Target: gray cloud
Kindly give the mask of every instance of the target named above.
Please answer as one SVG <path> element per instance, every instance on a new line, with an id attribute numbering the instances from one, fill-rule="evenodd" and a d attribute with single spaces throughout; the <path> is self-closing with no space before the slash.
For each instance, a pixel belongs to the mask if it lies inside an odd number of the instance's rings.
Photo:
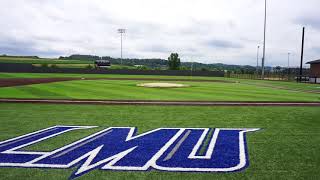
<path id="1" fill-rule="evenodd" d="M 319 16 L 316 16 L 312 17 L 300 17 L 294 20 L 295 23 L 298 24 L 305 26 L 308 26 L 313 28 L 317 30 L 320 30 L 320 20 Z"/>
<path id="2" fill-rule="evenodd" d="M 211 41 L 207 41 L 205 44 L 210 47 L 215 48 L 230 49 L 234 49 L 243 48 L 243 46 L 242 45 L 235 42 L 223 40 L 209 40 Z"/>
<path id="3" fill-rule="evenodd" d="M 200 62 L 210 63 L 247 64 L 255 65 L 256 46 L 262 42 L 263 36 L 263 1 L 251 0 L 200 0 L 156 0 L 152 1 L 148 0 L 131 1 L 127 0 L 120 1 L 112 0 L 105 1 L 97 0 L 86 1 L 72 0 L 41 0 L 2 0 L 0 4 L 3 7 L 0 12 L 0 54 L 18 54 L 35 55 L 49 57 L 61 55 L 68 55 L 73 53 L 106 55 L 116 57 L 120 57 L 120 37 L 117 32 L 117 28 L 127 28 L 123 41 L 125 58 L 167 58 L 170 52 L 178 52 L 184 62 L 194 58 Z M 282 0 L 280 1 L 270 1 L 268 5 L 267 52 L 266 65 L 286 65 L 286 55 L 289 51 L 293 54 L 300 54 L 300 40 L 301 32 L 296 25 L 306 25 L 308 29 L 306 43 L 306 59 L 315 59 L 320 57 L 319 48 L 314 48 L 320 41 L 320 22 L 318 15 L 319 0 Z M 292 64 L 299 64 L 299 59 L 297 55 L 292 58 Z"/>
<path id="4" fill-rule="evenodd" d="M 162 45 L 152 45 L 148 46 L 142 49 L 145 51 L 155 52 L 166 53 L 170 53 L 170 49 L 169 48 Z"/>
<path id="5" fill-rule="evenodd" d="M 15 55 L 36 55 L 53 56 L 57 56 L 61 54 L 61 52 L 50 50 L 46 50 L 48 51 L 38 49 L 34 46 L 37 45 L 33 42 L 27 42 L 12 40 L 8 41 L 0 41 L 0 54 Z"/>
<path id="6" fill-rule="evenodd" d="M 316 47 L 312 47 L 312 51 L 317 54 L 319 54 L 319 57 L 317 58 L 320 58 L 320 46 L 314 46 Z"/>

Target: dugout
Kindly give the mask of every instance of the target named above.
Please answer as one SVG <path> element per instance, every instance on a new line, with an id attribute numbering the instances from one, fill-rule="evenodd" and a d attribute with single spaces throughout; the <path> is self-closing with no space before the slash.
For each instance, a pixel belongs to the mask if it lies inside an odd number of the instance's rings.
<path id="1" fill-rule="evenodd" d="M 318 60 L 316 60 L 308 62 L 307 64 L 310 64 L 310 74 L 309 79 L 310 83 L 320 83 L 320 59 Z"/>
<path id="2" fill-rule="evenodd" d="M 95 66 L 95 68 L 107 68 L 111 66 L 111 65 L 110 61 L 106 60 L 95 60 L 95 64 L 94 62 Z"/>

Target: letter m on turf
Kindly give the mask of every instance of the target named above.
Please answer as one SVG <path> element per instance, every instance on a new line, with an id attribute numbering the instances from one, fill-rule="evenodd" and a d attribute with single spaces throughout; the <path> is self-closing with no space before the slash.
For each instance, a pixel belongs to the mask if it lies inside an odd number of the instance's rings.
<path id="1" fill-rule="evenodd" d="M 33 152 L 21 150 L 22 148 L 67 132 L 72 131 L 77 129 L 90 128 L 92 127 L 55 126 L 50 128 L 9 140 L 0 143 L 0 166 L 29 167 L 52 168 L 69 168 L 77 165 L 79 168 L 75 171 L 73 176 L 79 176 L 91 170 L 98 168 L 104 169 L 127 170 L 147 170 L 156 159 L 161 155 L 160 153 L 166 150 L 170 145 L 183 131 L 182 129 L 156 129 L 136 136 L 136 128 L 122 127 L 108 128 L 78 141 L 55 150 L 51 152 Z"/>
<path id="2" fill-rule="evenodd" d="M 80 176 L 94 169 L 111 170 L 122 170 L 145 171 L 153 168 L 168 171 L 178 171 L 227 172 L 239 170 L 246 167 L 248 163 L 245 138 L 245 132 L 254 131 L 259 129 L 237 129 L 183 128 L 160 128 L 136 135 L 136 128 L 126 127 L 113 127 L 105 129 L 75 142 L 56 149 L 50 152 L 26 151 L 23 148 L 74 130 L 93 128 L 92 126 L 56 126 L 4 141 L 0 142 L 0 166 L 4 167 L 66 168 L 77 167 L 71 178 Z"/>

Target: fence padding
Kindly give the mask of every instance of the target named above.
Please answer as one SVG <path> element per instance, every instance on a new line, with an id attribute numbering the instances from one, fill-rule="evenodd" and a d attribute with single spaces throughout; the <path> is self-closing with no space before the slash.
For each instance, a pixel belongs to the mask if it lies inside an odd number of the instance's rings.
<path id="1" fill-rule="evenodd" d="M 62 73 L 85 74 L 115 74 L 138 75 L 160 75 L 183 76 L 205 76 L 220 77 L 224 77 L 224 71 L 191 71 L 193 72 L 186 70 L 144 70 L 122 69 L 95 69 L 73 68 L 61 68 L 45 67 L 41 67 L 33 66 L 32 64 L 16 63 L 0 63 L 0 72 L 5 72 L 28 73 Z"/>

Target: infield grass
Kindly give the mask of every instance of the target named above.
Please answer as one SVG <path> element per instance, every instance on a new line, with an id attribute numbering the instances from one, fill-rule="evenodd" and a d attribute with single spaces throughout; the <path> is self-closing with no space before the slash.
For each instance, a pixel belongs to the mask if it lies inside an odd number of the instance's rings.
<path id="1" fill-rule="evenodd" d="M 303 92 L 296 92 L 291 90 L 277 89 L 270 87 L 259 86 L 255 84 L 237 83 L 205 82 L 174 82 L 190 85 L 190 87 L 182 88 L 157 88 L 137 87 L 136 84 L 147 82 L 155 82 L 153 81 L 121 80 L 79 80 L 75 81 L 69 81 L 41 84 L 37 84 L 24 86 L 6 87 L 0 88 L 0 98 L 30 98 L 53 99 L 89 99 L 122 100 L 182 100 L 205 101 L 320 101 L 320 94 Z"/>
<path id="2" fill-rule="evenodd" d="M 6 73 L 0 72 L 0 78 L 59 78 L 67 77 L 76 78 L 151 78 L 172 79 L 193 79 L 198 80 L 196 79 L 209 80 L 226 80 L 225 78 L 221 77 L 210 77 L 192 76 L 194 77 L 188 76 L 175 76 L 155 75 L 131 75 L 111 74 L 78 74 L 58 73 Z"/>
<path id="3" fill-rule="evenodd" d="M 164 172 L 153 170 L 145 172 L 108 171 L 94 170 L 78 179 L 148 179 L 182 179 L 186 180 L 197 179 L 263 179 L 319 179 L 320 175 L 319 167 L 320 163 L 320 111 L 318 107 L 193 107 L 171 106 L 167 107 L 161 106 L 105 106 L 83 105 L 45 105 L 23 104 L 0 104 L 0 140 L 4 140 L 52 126 L 57 125 L 92 125 L 100 127 L 90 130 L 83 130 L 68 133 L 62 137 L 51 139 L 37 145 L 31 146 L 25 149 L 43 151 L 57 148 L 82 138 L 109 126 L 128 126 L 137 127 L 139 133 L 161 127 L 205 127 L 244 128 L 263 128 L 259 132 L 247 133 L 247 138 L 250 166 L 243 171 L 232 173 L 190 173 Z M 50 169 L 0 168 L 0 179 L 9 180 L 14 179 L 52 180 L 67 179 L 74 169 Z"/>
<path id="4" fill-rule="evenodd" d="M 293 90 L 297 90 L 316 91 L 320 92 L 320 84 L 309 84 L 292 82 L 280 81 L 261 80 L 239 79 L 234 78 L 214 77 L 210 77 L 192 76 L 194 77 L 188 76 L 171 76 L 149 75 L 131 75 L 109 74 L 76 74 L 54 73 L 0 73 L 0 78 L 62 78 L 66 77 L 77 78 L 130 78 L 150 78 L 173 79 L 177 79 L 200 80 L 222 80 L 226 81 L 239 82 L 245 84 L 250 84 L 258 86 L 272 86 L 279 89 L 280 88 Z"/>

